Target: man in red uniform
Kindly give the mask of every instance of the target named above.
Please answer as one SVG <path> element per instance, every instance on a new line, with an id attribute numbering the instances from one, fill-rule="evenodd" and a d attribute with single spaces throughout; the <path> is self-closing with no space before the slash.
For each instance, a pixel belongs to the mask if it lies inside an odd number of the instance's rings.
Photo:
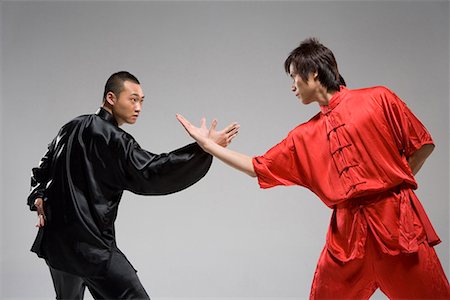
<path id="1" fill-rule="evenodd" d="M 307 122 L 293 129 L 286 138 L 262 156 L 252 157 L 221 147 L 208 138 L 208 130 L 203 122 L 199 129 L 180 115 L 176 116 L 179 121 L 204 150 L 237 169 L 257 178 L 261 188 L 268 188 L 279 185 L 299 185 L 311 189 L 333 212 L 325 246 L 319 259 L 311 290 L 311 299 L 368 299 L 379 287 L 390 299 L 450 299 L 449 283 L 433 247 L 440 241 L 413 190 L 418 187 L 414 177 L 434 148 L 430 134 L 402 101 L 389 89 L 382 87 L 351 90 L 340 84 L 340 76 L 333 52 L 313 38 L 304 41 L 291 52 L 285 63 L 285 70 L 293 79 L 292 91 L 305 105 L 316 101 L 320 107 L 320 112 Z"/>

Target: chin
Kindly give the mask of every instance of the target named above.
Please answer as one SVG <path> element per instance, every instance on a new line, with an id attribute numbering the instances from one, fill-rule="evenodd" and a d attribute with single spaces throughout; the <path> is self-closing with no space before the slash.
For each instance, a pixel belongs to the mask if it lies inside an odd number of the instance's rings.
<path id="1" fill-rule="evenodd" d="M 307 100 L 302 99 L 301 98 L 301 102 L 305 105 L 308 105 L 312 102 Z"/>

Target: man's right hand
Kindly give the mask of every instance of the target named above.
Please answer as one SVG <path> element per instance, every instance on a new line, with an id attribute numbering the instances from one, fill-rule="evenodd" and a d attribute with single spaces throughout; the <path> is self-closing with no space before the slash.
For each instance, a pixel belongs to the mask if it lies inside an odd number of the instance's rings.
<path id="1" fill-rule="evenodd" d="M 227 137 L 225 141 L 227 145 L 231 140 L 238 133 L 239 125 L 234 123 L 229 126 L 220 132 L 218 133 L 214 131 L 217 124 L 214 120 L 209 130 L 206 126 L 206 122 L 205 118 L 202 118 L 200 127 L 196 127 L 181 115 L 177 113 L 176 117 L 181 124 L 189 134 L 202 148 L 205 151 L 216 157 L 232 167 L 241 171 L 252 177 L 258 176 L 255 172 L 252 160 L 252 157 L 229 149 L 223 146 L 218 144 L 213 140 L 214 136 L 222 135 Z"/>
<path id="2" fill-rule="evenodd" d="M 201 124 L 199 128 L 195 126 L 181 115 L 177 113 L 176 117 L 181 124 L 192 138 L 206 151 L 205 146 L 209 139 L 210 140 L 211 140 L 209 136 L 210 131 L 206 126 L 206 119 L 204 118 L 201 119 Z M 213 129 L 214 131 L 215 129 L 215 125 Z"/>
<path id="3" fill-rule="evenodd" d="M 36 198 L 34 205 L 36 207 L 38 216 L 38 220 L 36 226 L 36 227 L 40 228 L 44 227 L 46 218 L 45 216 L 44 209 L 44 200 L 41 198 Z"/>

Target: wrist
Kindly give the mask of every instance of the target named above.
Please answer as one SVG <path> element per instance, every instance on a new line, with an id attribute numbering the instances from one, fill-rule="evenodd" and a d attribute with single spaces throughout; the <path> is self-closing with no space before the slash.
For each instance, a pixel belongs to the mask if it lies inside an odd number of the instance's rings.
<path id="1" fill-rule="evenodd" d="M 211 139 L 207 138 L 209 139 L 205 139 L 200 145 L 203 149 L 206 152 L 211 154 L 211 149 L 214 143 Z"/>

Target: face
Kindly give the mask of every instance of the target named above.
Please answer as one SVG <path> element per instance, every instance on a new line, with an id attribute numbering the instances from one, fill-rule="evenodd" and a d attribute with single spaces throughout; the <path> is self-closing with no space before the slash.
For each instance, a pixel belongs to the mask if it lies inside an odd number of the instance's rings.
<path id="1" fill-rule="evenodd" d="M 131 124 L 135 123 L 141 111 L 144 98 L 144 94 L 140 85 L 129 81 L 125 81 L 122 92 L 117 96 L 111 92 L 107 94 L 107 100 L 112 106 L 111 110 L 113 115 L 117 122 L 119 126 L 124 123 Z"/>
<path id="2" fill-rule="evenodd" d="M 291 89 L 294 93 L 297 98 L 302 101 L 303 104 L 309 104 L 317 100 L 317 91 L 319 82 L 316 74 L 310 73 L 306 82 L 301 77 L 295 70 L 295 69 L 291 63 L 290 68 L 290 75 L 293 80 L 293 83 Z"/>

